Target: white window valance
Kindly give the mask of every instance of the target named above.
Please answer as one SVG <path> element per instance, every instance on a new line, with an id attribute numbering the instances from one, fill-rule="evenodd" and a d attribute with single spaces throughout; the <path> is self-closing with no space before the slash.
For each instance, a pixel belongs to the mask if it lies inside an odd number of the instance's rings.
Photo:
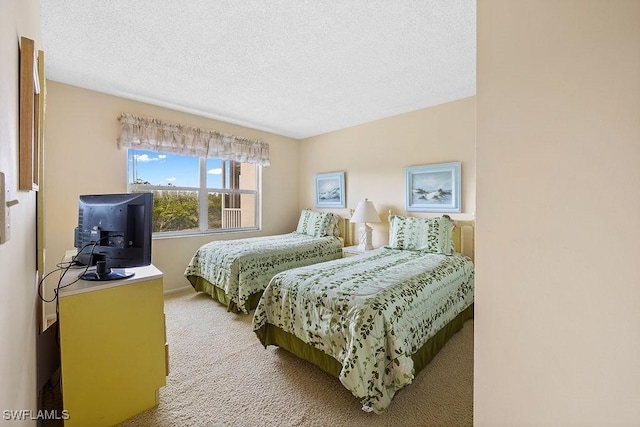
<path id="1" fill-rule="evenodd" d="M 164 122 L 157 119 L 139 117 L 131 114 L 124 113 L 119 116 L 120 128 L 120 134 L 118 138 L 118 148 L 124 147 L 144 150 L 210 158 L 218 158 L 246 163 L 252 163 L 264 166 L 270 166 L 269 153 L 269 145 L 260 140 L 253 140 L 242 137 L 226 134 L 211 130 L 206 130 L 178 124 Z"/>

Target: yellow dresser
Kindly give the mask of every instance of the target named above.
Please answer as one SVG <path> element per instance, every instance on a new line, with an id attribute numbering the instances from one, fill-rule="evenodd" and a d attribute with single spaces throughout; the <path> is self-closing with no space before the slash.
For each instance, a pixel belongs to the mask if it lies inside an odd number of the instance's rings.
<path id="1" fill-rule="evenodd" d="M 136 274 L 128 279 L 104 282 L 80 281 L 61 289 L 59 295 L 59 315 L 63 408 L 68 411 L 69 419 L 65 421 L 65 426 L 112 426 L 158 404 L 158 389 L 165 385 L 168 372 L 168 356 L 165 329 L 162 273 L 151 264 L 150 266 L 126 269 Z M 77 270 L 67 272 L 63 285 L 74 280 L 78 274 Z"/>

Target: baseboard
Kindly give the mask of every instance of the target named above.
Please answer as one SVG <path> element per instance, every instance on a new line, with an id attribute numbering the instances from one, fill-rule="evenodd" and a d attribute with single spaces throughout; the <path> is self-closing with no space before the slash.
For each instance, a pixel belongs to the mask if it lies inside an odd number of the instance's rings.
<path id="1" fill-rule="evenodd" d="M 188 285 L 178 288 L 177 288 L 166 290 L 163 292 L 165 295 L 175 293 L 184 291 L 189 289 L 193 289 L 194 288 L 190 285 Z"/>

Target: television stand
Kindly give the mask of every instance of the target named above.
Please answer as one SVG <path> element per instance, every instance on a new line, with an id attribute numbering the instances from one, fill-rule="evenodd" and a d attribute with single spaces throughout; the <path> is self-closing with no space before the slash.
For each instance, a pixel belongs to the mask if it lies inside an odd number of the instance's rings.
<path id="1" fill-rule="evenodd" d="M 64 421 L 65 427 L 104 426 L 113 426 L 158 404 L 158 390 L 165 385 L 168 371 L 168 348 L 166 342 L 164 315 L 163 274 L 153 265 L 131 268 L 136 275 L 130 279 L 107 281 L 93 281 L 79 280 L 71 274 L 64 276 L 59 294 L 59 322 L 61 362 L 61 377 L 63 406 L 69 413 L 70 418 Z"/>

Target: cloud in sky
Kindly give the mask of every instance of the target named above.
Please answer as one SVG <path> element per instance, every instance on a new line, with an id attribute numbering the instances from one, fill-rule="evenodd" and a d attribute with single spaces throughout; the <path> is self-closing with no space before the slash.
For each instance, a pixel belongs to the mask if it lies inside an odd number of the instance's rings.
<path id="1" fill-rule="evenodd" d="M 168 182 L 172 182 L 176 181 L 177 178 L 175 177 L 169 177 L 171 178 L 166 178 L 167 183 Z"/>
<path id="2" fill-rule="evenodd" d="M 133 155 L 133 157 L 136 161 L 141 162 L 149 162 L 153 161 L 164 160 L 166 157 L 166 155 L 160 154 L 156 157 L 151 157 L 147 154 L 143 154 L 139 155 Z"/>
<path id="3" fill-rule="evenodd" d="M 207 171 L 207 174 L 217 175 L 221 175 L 222 173 L 222 168 L 215 168 Z"/>

